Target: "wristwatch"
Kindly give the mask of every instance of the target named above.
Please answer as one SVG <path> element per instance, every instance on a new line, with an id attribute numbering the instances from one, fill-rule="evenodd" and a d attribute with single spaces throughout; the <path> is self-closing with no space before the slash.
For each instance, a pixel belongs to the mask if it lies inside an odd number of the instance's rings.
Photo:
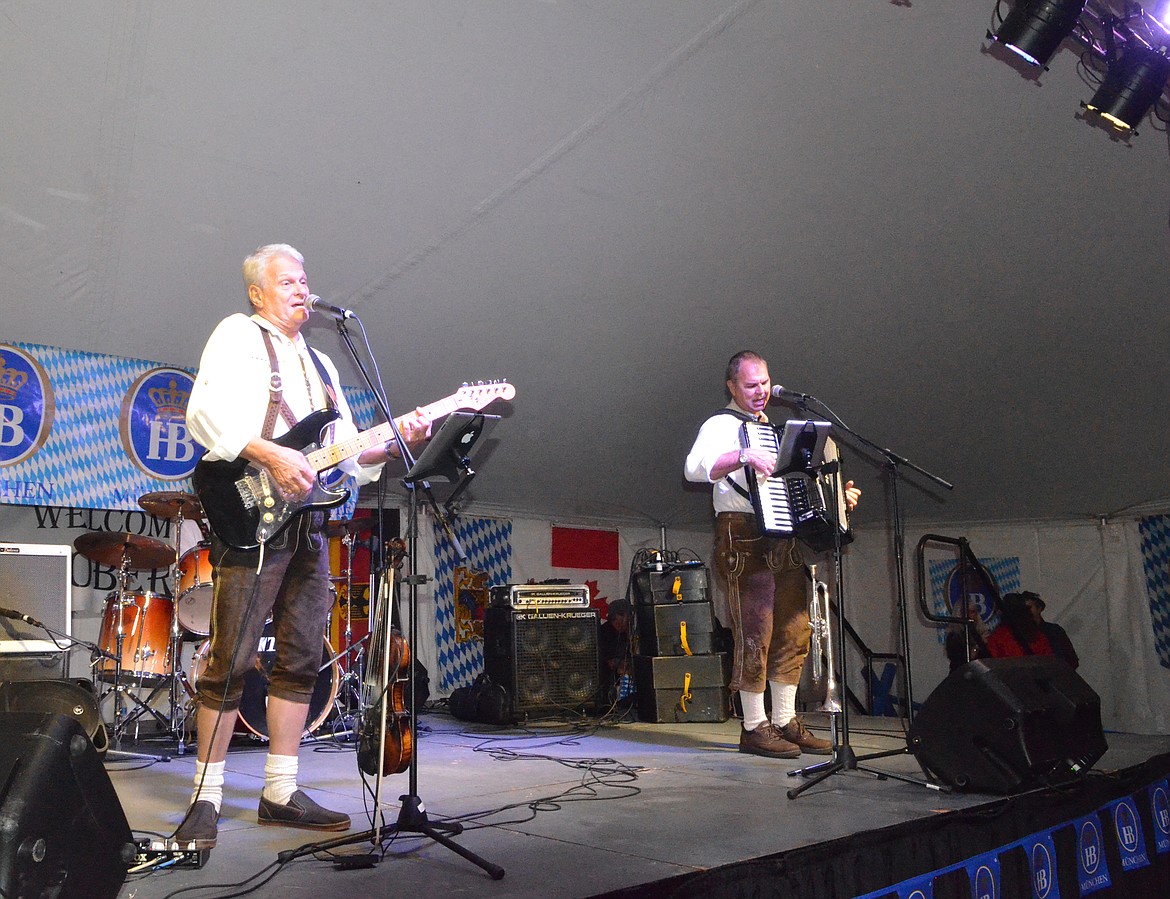
<path id="1" fill-rule="evenodd" d="M 749 461 L 746 448 L 740 450 L 738 460 L 740 466 L 746 466 Z"/>

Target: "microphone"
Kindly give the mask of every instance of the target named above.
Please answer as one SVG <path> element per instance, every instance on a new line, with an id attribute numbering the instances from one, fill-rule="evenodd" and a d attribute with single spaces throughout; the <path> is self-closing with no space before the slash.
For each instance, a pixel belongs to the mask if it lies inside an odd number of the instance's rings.
<path id="1" fill-rule="evenodd" d="M 780 400 L 790 400 L 801 401 L 815 398 L 810 395 L 791 390 L 780 385 L 774 385 L 771 391 L 771 397 Z"/>
<path id="2" fill-rule="evenodd" d="M 310 295 L 306 303 L 306 308 L 311 312 L 322 312 L 333 316 L 338 320 L 342 320 L 356 318 L 356 314 L 351 310 L 325 302 L 318 295 Z"/>
<path id="3" fill-rule="evenodd" d="M 34 627 L 43 627 L 42 623 L 34 619 L 29 616 L 11 609 L 0 608 L 0 617 L 5 617 L 20 620 Z"/>

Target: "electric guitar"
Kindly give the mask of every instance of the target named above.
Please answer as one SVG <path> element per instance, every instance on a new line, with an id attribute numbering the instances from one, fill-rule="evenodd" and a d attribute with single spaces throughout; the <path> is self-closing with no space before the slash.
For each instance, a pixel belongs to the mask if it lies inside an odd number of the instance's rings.
<path id="1" fill-rule="evenodd" d="M 377 426 L 339 443 L 321 446 L 322 431 L 340 414 L 335 410 L 319 410 L 307 416 L 273 442 L 302 451 L 318 476 L 308 496 L 292 500 L 281 495 L 275 482 L 265 469 L 241 457 L 231 461 L 200 461 L 193 472 L 192 481 L 210 526 L 218 538 L 230 546 L 243 550 L 254 549 L 277 535 L 301 511 L 330 508 L 344 502 L 349 496 L 348 488 L 328 486 L 319 474 L 368 449 L 388 441 L 395 436 L 389 423 Z M 428 423 L 461 409 L 481 410 L 496 399 L 511 400 L 515 395 L 515 385 L 500 381 L 463 386 L 454 394 L 422 408 L 421 415 Z M 395 419 L 400 428 L 413 416 L 413 412 Z"/>

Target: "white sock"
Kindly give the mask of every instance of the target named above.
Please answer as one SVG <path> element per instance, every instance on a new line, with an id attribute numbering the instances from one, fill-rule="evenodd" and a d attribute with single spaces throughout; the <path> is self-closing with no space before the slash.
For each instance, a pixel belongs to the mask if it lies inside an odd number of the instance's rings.
<path id="1" fill-rule="evenodd" d="M 280 805 L 287 804 L 291 796 L 297 790 L 298 756 L 284 756 L 276 755 L 269 753 L 266 759 L 265 768 L 265 783 L 262 793 L 263 798 Z"/>
<path id="2" fill-rule="evenodd" d="M 796 715 L 796 705 L 797 685 L 785 685 L 777 681 L 769 680 L 769 686 L 771 701 L 771 722 L 778 727 L 782 727 L 788 724 Z"/>
<path id="3" fill-rule="evenodd" d="M 206 763 L 196 760 L 194 782 L 194 787 L 191 803 L 202 800 L 212 803 L 218 813 L 222 804 L 225 762 Z"/>
<path id="4" fill-rule="evenodd" d="M 743 711 L 743 726 L 746 731 L 753 731 L 767 720 L 764 704 L 764 694 L 740 690 L 739 694 Z"/>

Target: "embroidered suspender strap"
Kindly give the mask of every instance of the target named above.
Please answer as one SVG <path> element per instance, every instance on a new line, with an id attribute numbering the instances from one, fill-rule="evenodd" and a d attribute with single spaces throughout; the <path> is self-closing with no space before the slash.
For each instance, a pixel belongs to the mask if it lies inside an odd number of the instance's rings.
<path id="1" fill-rule="evenodd" d="M 733 479 L 730 472 L 725 478 L 734 491 L 750 503 L 752 503 L 752 498 L 750 492 Z M 730 415 L 742 421 L 755 421 L 754 417 L 745 414 L 729 408 L 725 408 L 718 411 L 716 414 L 723 414 Z"/>
<path id="2" fill-rule="evenodd" d="M 278 414 L 283 417 L 289 428 L 293 427 L 297 422 L 290 408 L 283 399 L 283 387 L 279 364 L 270 334 L 265 328 L 257 325 L 260 329 L 270 363 L 269 400 L 267 411 L 260 436 L 267 440 L 271 439 L 274 432 L 276 419 Z"/>

